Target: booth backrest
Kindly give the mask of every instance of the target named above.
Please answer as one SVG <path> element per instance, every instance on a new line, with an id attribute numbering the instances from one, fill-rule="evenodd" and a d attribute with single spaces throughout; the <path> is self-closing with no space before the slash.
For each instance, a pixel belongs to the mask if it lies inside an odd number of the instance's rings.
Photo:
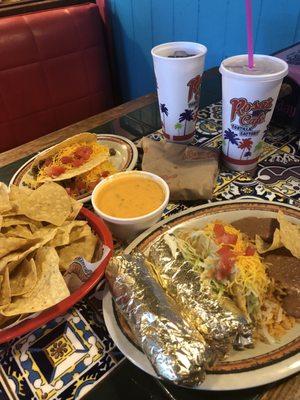
<path id="1" fill-rule="evenodd" d="M 95 4 L 87 4 L 54 9 L 15 16 L 0 18 L 0 152 L 4 151 L 24 143 L 105 110 L 112 106 L 112 93 L 108 59 L 104 37 L 103 25 L 98 8 Z"/>

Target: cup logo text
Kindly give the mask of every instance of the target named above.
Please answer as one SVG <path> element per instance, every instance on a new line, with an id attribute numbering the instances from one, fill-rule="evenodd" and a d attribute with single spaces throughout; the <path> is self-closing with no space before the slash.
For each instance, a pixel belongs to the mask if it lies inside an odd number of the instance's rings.
<path id="1" fill-rule="evenodd" d="M 253 102 L 249 102 L 246 98 L 233 98 L 229 101 L 232 106 L 231 111 L 231 122 L 235 120 L 239 116 L 239 121 L 241 125 L 249 125 L 254 127 L 265 122 L 266 117 L 267 113 L 271 111 L 273 103 L 273 98 L 269 97 L 269 98 L 261 101 L 257 100 Z"/>
<path id="2" fill-rule="evenodd" d="M 194 97 L 195 102 L 198 102 L 199 100 L 200 94 L 201 76 L 199 75 L 197 75 L 188 82 L 187 85 L 189 87 L 188 96 L 188 102 L 190 102 L 193 98 Z"/>

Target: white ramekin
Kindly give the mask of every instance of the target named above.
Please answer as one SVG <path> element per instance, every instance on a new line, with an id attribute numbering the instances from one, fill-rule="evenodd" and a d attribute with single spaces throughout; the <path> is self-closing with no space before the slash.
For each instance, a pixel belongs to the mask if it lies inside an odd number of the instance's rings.
<path id="1" fill-rule="evenodd" d="M 92 204 L 95 211 L 105 222 L 111 231 L 114 237 L 128 242 L 130 240 L 140 232 L 150 227 L 154 224 L 161 218 L 162 214 L 168 203 L 170 194 L 168 184 L 160 177 L 149 172 L 141 171 L 123 171 L 125 172 L 120 172 L 113 175 L 100 182 L 94 189 L 92 195 Z M 105 185 L 115 180 L 122 179 L 123 176 L 127 176 L 129 175 L 137 175 L 154 181 L 160 185 L 164 192 L 164 201 L 160 206 L 151 212 L 142 216 L 131 218 L 120 218 L 111 216 L 106 214 L 97 207 L 95 203 L 95 197 L 98 191 Z"/>

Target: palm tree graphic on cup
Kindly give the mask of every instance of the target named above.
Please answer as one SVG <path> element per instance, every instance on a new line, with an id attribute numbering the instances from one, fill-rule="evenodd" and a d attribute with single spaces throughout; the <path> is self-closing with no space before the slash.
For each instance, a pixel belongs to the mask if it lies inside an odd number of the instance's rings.
<path id="1" fill-rule="evenodd" d="M 260 153 L 263 147 L 263 141 L 261 141 L 257 143 L 254 149 L 254 152 L 259 153 Z"/>
<path id="2" fill-rule="evenodd" d="M 163 126 L 165 129 L 165 116 L 168 116 L 168 108 L 167 108 L 165 103 L 160 103 L 160 109 L 163 119 Z"/>
<path id="3" fill-rule="evenodd" d="M 242 152 L 240 158 L 241 160 L 243 157 L 245 152 L 245 156 L 249 157 L 251 154 L 250 150 L 251 150 L 253 143 L 252 139 L 248 138 L 244 139 L 242 139 L 238 146 L 238 148 L 242 149 Z M 246 154 L 245 151 L 245 150 L 247 150 Z"/>
<path id="4" fill-rule="evenodd" d="M 184 130 L 184 136 L 186 132 L 186 130 L 187 121 L 192 121 L 193 119 L 193 110 L 187 109 L 186 108 L 184 112 L 180 114 L 179 118 L 179 122 L 181 122 L 185 121 Z"/>
<path id="5" fill-rule="evenodd" d="M 181 129 L 183 125 L 179 122 L 177 122 L 174 126 L 174 127 L 178 132 L 179 135 L 179 132 Z"/>
<path id="6" fill-rule="evenodd" d="M 224 139 L 227 140 L 228 140 L 227 149 L 227 156 L 229 156 L 229 152 L 230 144 L 237 146 L 238 146 L 239 142 L 238 141 L 238 136 L 235 132 L 228 128 L 224 132 Z"/>

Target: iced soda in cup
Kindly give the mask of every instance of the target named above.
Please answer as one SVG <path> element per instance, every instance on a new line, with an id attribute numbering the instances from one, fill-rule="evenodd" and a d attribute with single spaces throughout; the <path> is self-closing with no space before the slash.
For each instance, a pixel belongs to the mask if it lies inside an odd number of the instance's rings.
<path id="1" fill-rule="evenodd" d="M 229 168 L 238 171 L 246 171 L 254 169 L 256 167 L 262 147 L 263 138 L 273 113 L 274 108 L 283 79 L 288 73 L 288 64 L 284 61 L 275 57 L 264 55 L 254 55 L 254 67 L 250 69 L 248 66 L 248 55 L 241 55 L 228 58 L 221 63 L 220 70 L 222 77 L 222 123 L 223 141 L 222 145 L 223 161 Z"/>
<path id="2" fill-rule="evenodd" d="M 159 45 L 153 48 L 151 52 L 153 59 L 155 76 L 157 85 L 157 89 L 163 134 L 168 140 L 178 142 L 185 142 L 191 140 L 195 132 L 195 126 L 197 113 L 199 106 L 201 80 L 204 67 L 205 55 L 208 49 L 203 45 L 191 42 L 172 42 Z"/>

